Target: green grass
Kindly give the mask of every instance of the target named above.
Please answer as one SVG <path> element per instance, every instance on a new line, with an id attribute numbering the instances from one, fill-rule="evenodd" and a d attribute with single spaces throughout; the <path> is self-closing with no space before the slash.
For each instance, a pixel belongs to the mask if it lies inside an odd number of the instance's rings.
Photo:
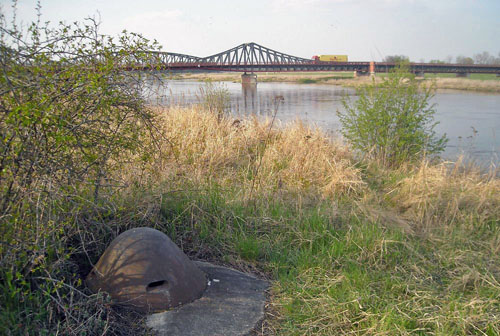
<path id="1" fill-rule="evenodd" d="M 307 84 L 316 83 L 319 81 L 315 79 L 305 78 L 300 78 L 302 79 L 298 79 L 297 82 L 301 84 Z"/>
<path id="2" fill-rule="evenodd" d="M 500 77 L 498 77 L 494 74 L 477 74 L 473 73 L 468 76 L 470 77 L 462 77 L 460 78 L 476 80 L 500 80 Z M 425 74 L 425 78 L 457 78 L 456 74 L 442 73 L 438 74 Z"/>
<path id="3" fill-rule="evenodd" d="M 432 79 L 433 78 L 459 78 L 463 79 L 482 80 L 500 80 L 500 77 L 498 77 L 494 74 L 477 74 L 473 73 L 471 74 L 467 77 L 459 77 L 454 73 L 436 73 L 438 74 L 430 73 L 425 73 L 424 78 Z M 384 73 L 377 73 L 376 76 L 380 77 L 384 77 L 387 75 Z"/>
<path id="4" fill-rule="evenodd" d="M 500 329 L 500 320 L 495 318 L 500 310 L 500 291 L 494 275 L 498 270 L 498 257 L 490 255 L 487 243 L 498 234 L 498 226 L 482 226 L 482 232 L 476 234 L 458 229 L 451 232 L 434 233 L 433 237 L 408 235 L 397 229 L 391 229 L 361 216 L 356 211 L 346 212 L 342 215 L 333 210 L 331 202 L 319 202 L 313 206 L 299 207 L 277 200 L 262 200 L 255 208 L 234 201 L 233 191 L 210 188 L 205 192 L 184 192 L 173 197 L 164 197 L 162 213 L 169 225 L 170 235 L 193 243 L 185 249 L 195 255 L 228 262 L 234 265 L 249 263 L 267 273 L 273 281 L 271 305 L 278 312 L 278 317 L 269 323 L 273 333 L 284 335 L 339 335 L 351 332 L 376 334 L 459 335 L 477 334 L 479 329 L 490 335 L 496 335 Z M 341 201 L 340 208 L 349 207 L 349 200 Z"/>
<path id="5" fill-rule="evenodd" d="M 353 72 L 351 71 L 347 72 L 331 71 L 305 71 L 303 72 L 299 71 L 296 71 L 292 72 L 264 72 L 261 74 L 270 75 L 277 75 L 298 76 L 320 76 L 347 77 L 352 76 Z"/>

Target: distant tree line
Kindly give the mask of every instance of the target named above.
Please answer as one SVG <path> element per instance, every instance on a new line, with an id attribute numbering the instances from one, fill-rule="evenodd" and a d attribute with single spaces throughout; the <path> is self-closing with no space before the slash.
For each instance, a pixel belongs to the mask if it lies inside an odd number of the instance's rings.
<path id="1" fill-rule="evenodd" d="M 396 63 L 402 63 L 409 62 L 410 60 L 408 56 L 402 55 L 388 55 L 390 56 L 386 56 L 383 61 L 385 62 Z"/>
<path id="2" fill-rule="evenodd" d="M 455 63 L 452 56 L 448 56 L 444 59 L 433 59 L 428 62 L 431 63 L 445 63 L 468 64 L 500 64 L 500 51 L 497 56 L 491 55 L 488 51 L 484 51 L 481 53 L 476 54 L 472 57 L 460 55 L 455 58 Z M 395 62 L 393 63 L 409 62 L 410 60 L 408 56 L 402 55 L 389 55 L 382 60 L 385 62 Z M 419 62 L 424 62 L 424 59 Z"/>

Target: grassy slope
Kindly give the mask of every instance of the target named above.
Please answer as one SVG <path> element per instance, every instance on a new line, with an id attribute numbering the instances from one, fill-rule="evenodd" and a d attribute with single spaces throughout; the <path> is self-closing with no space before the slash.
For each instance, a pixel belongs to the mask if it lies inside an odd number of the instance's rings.
<path id="1" fill-rule="evenodd" d="M 268 126 L 254 120 L 235 123 L 231 120 L 218 121 L 211 115 L 197 110 L 174 110 L 166 112 L 165 133 L 175 141 L 176 163 L 165 157 L 158 165 L 165 189 L 157 189 L 162 195 L 161 213 L 169 224 L 165 230 L 195 258 L 207 259 L 263 274 L 273 282 L 267 319 L 263 326 L 262 332 L 281 335 L 414 334 L 459 335 L 474 334 L 498 335 L 500 331 L 500 232 L 499 228 L 500 182 L 494 175 L 484 176 L 475 171 L 450 171 L 443 166 L 423 164 L 419 167 L 390 171 L 380 169 L 375 163 L 355 164 L 346 148 L 330 141 L 320 132 L 298 124 L 281 131 L 268 131 Z"/>

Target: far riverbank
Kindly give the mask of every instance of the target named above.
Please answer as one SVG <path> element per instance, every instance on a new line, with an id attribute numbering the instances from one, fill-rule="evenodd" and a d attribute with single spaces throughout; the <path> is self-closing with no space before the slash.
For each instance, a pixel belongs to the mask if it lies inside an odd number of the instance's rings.
<path id="1" fill-rule="evenodd" d="M 346 87 L 356 87 L 370 83 L 372 79 L 368 76 L 358 77 L 353 77 L 353 72 L 290 72 L 288 73 L 270 72 L 257 73 L 259 82 L 285 82 L 309 84 L 323 84 L 338 85 Z M 492 75 L 472 74 L 470 78 L 457 78 L 453 77 L 449 74 L 436 75 L 428 74 L 423 80 L 430 85 L 434 82 L 437 89 L 449 89 L 486 92 L 500 93 L 500 79 Z M 202 81 L 204 80 L 241 82 L 241 73 L 237 72 L 218 72 L 216 73 L 185 73 L 173 75 L 173 79 L 195 80 Z M 384 74 L 378 74 L 375 78 L 375 82 L 381 82 Z"/>

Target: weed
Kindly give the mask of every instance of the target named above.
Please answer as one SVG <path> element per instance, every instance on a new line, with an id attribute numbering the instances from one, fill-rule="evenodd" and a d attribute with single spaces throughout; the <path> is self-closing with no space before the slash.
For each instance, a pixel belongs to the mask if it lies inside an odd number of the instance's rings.
<path id="1" fill-rule="evenodd" d="M 198 99 L 202 107 L 206 110 L 217 115 L 219 121 L 227 112 L 228 107 L 230 102 L 229 91 L 222 85 L 218 85 L 207 79 L 204 86 L 200 86 L 198 95 Z"/>

